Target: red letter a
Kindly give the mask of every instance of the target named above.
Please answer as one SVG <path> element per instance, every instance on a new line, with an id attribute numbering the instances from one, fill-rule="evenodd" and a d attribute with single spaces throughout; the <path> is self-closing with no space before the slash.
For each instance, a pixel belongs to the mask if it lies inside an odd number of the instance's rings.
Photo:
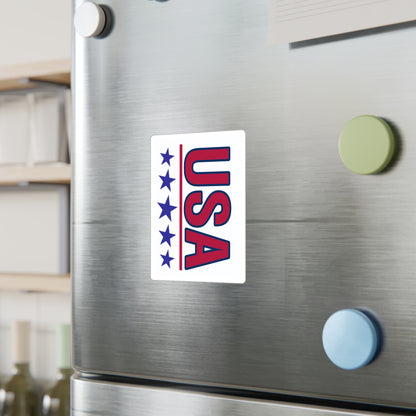
<path id="1" fill-rule="evenodd" d="M 191 255 L 187 255 L 185 258 L 185 269 L 190 269 L 225 260 L 230 257 L 230 242 L 207 234 L 202 233 L 186 228 L 185 231 L 185 241 L 194 244 L 196 247 L 195 253 Z"/>

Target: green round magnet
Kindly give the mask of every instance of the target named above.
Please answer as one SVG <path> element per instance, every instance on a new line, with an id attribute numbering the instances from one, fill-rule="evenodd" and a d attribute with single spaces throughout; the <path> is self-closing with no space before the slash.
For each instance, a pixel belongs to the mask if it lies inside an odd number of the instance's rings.
<path id="1" fill-rule="evenodd" d="M 363 175 L 375 174 L 383 170 L 390 162 L 395 150 L 395 141 L 393 132 L 387 123 L 383 120 L 377 117 L 368 115 L 362 115 L 351 120 L 346 126 L 342 132 L 339 141 L 339 154 L 345 166 L 355 173 Z"/>

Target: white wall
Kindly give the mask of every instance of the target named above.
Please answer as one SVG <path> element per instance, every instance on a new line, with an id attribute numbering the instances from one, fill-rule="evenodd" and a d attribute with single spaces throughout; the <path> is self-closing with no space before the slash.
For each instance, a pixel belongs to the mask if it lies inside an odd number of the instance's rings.
<path id="1" fill-rule="evenodd" d="M 13 320 L 28 320 L 32 322 L 31 353 L 31 365 L 32 375 L 40 380 L 54 380 L 56 373 L 56 343 L 55 330 L 57 325 L 63 323 L 70 323 L 71 318 L 70 313 L 70 306 L 71 300 L 69 294 L 30 293 L 4 292 L 0 292 L 0 375 L 5 376 L 9 374 L 12 366 L 11 329 L 11 324 Z"/>
<path id="2" fill-rule="evenodd" d="M 52 60 L 69 59 L 71 55 L 72 0 L 25 0 L 11 1 L 1 0 L 0 5 L 0 67 Z"/>

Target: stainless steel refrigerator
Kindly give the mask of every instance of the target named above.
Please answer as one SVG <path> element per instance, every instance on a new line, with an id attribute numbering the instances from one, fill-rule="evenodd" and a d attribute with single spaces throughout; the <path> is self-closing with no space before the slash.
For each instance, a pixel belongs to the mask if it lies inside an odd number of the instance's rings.
<path id="1" fill-rule="evenodd" d="M 76 370 L 72 383 L 72 415 L 240 416 L 345 415 L 416 412 L 416 24 L 410 23 L 315 41 L 277 45 L 268 42 L 269 2 L 262 0 L 168 0 L 106 0 L 100 6 L 76 0 L 73 9 L 88 8 L 74 35 L 73 89 L 74 93 L 73 206 L 73 364 Z M 357 174 L 345 159 L 357 143 L 343 153 L 341 137 L 351 144 L 364 127 L 356 126 L 347 132 L 352 120 L 361 121 L 379 126 L 388 139 L 389 149 L 370 148 L 369 159 L 380 151 L 386 158 L 372 174 Z"/>

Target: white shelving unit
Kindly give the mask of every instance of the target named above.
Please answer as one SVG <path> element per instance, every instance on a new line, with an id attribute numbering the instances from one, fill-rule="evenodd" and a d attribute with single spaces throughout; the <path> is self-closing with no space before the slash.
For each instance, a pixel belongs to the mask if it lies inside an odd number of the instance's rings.
<path id="1" fill-rule="evenodd" d="M 70 275 L 53 275 L 19 274 L 0 274 L 0 290 L 11 291 L 36 292 L 70 293 L 71 288 Z"/>
<path id="2" fill-rule="evenodd" d="M 71 178 L 71 166 L 68 164 L 64 164 L 60 165 L 51 165 L 27 167 L 16 167 L 12 166 L 8 167 L 0 167 L 0 185 L 18 185 L 22 183 L 42 183 L 65 184 L 70 184 Z"/>
<path id="3" fill-rule="evenodd" d="M 25 88 L 29 88 L 33 86 L 35 81 L 46 81 L 66 85 L 70 85 L 70 77 L 71 63 L 70 59 L 62 59 L 37 63 L 33 63 L 9 66 L 7 67 L 0 67 L 0 90 L 4 91 L 8 90 Z"/>
<path id="4" fill-rule="evenodd" d="M 59 60 L 6 67 L 0 67 L 0 91 L 33 87 L 36 81 L 44 81 L 57 83 L 70 86 L 70 73 L 71 63 L 69 59 L 67 60 Z M 55 165 L 50 165 L 23 167 L 13 166 L 4 166 L 0 167 L 0 186 L 17 185 L 30 183 L 71 184 L 71 166 L 68 164 L 57 164 Z M 70 293 L 70 275 L 64 275 L 8 274 L 0 274 L 0 290 L 10 291 L 39 292 Z"/>

